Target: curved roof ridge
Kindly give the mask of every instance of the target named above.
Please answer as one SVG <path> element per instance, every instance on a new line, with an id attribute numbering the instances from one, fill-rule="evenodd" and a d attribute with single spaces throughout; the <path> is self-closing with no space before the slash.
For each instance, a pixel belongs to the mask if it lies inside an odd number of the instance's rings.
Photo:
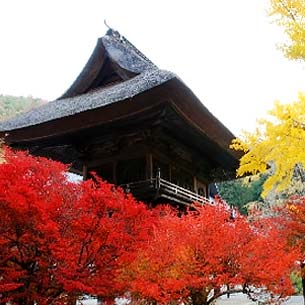
<path id="1" fill-rule="evenodd" d="M 101 39 L 98 39 L 95 48 L 84 67 L 80 73 L 71 85 L 57 100 L 59 100 L 81 94 L 88 89 L 88 83 L 91 83 L 95 79 L 99 72 L 105 59 L 105 51 Z"/>
<path id="2" fill-rule="evenodd" d="M 146 56 L 130 43 L 127 39 L 122 36 L 105 35 L 101 39 L 105 48 L 108 57 L 117 64 L 123 69 L 136 75 L 141 73 L 148 69 L 157 68 L 157 66 L 150 61 Z"/>
<path id="3" fill-rule="evenodd" d="M 111 28 L 109 28 L 109 29 L 106 34 L 106 35 L 111 36 L 118 39 L 119 40 L 123 43 L 127 43 L 136 53 L 146 61 L 153 65 L 156 65 L 147 57 L 137 48 L 124 36 L 120 34 L 121 33 Z"/>
<path id="4" fill-rule="evenodd" d="M 101 87 L 112 82 L 114 78 L 118 81 L 124 81 L 133 77 L 149 69 L 156 68 L 158 67 L 151 61 L 129 41 L 118 32 L 110 29 L 103 37 L 99 38 L 95 47 L 88 61 L 78 76 L 67 91 L 57 100 L 61 100 L 65 98 L 79 95 L 87 92 L 94 88 Z"/>

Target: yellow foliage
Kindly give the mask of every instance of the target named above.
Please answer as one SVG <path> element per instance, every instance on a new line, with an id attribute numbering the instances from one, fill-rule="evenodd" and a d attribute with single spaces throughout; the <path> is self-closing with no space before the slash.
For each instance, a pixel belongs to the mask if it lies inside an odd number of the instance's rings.
<path id="1" fill-rule="evenodd" d="M 294 205 L 289 205 L 287 206 L 288 210 L 290 210 L 292 212 L 296 212 L 297 214 L 298 208 Z"/>
<path id="2" fill-rule="evenodd" d="M 289 187 L 295 170 L 296 165 L 305 168 L 305 94 L 300 93 L 297 101 L 290 104 L 282 104 L 276 102 L 273 109 L 269 112 L 270 117 L 258 121 L 259 127 L 252 133 L 244 133 L 242 139 L 235 139 L 232 143 L 231 148 L 243 151 L 244 155 L 240 160 L 240 165 L 237 171 L 237 176 L 242 176 L 248 174 L 253 174 L 262 173 L 270 169 L 272 174 L 264 184 L 263 198 L 270 190 L 283 191 Z"/>
<path id="3" fill-rule="evenodd" d="M 281 45 L 286 56 L 291 59 L 298 59 L 305 60 L 305 0 L 270 0 L 271 5 L 270 14 L 271 16 L 275 17 L 275 22 L 283 28 L 285 33 L 288 37 L 289 43 Z"/>

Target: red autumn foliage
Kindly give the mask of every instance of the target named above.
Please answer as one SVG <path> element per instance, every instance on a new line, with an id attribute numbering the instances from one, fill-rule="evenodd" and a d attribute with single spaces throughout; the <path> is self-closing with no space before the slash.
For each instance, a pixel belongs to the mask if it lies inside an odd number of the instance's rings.
<path id="1" fill-rule="evenodd" d="M 61 304 L 74 303 L 78 296 L 87 293 L 111 299 L 125 288 L 122 284 L 115 280 L 118 267 L 123 259 L 131 258 L 137 243 L 147 239 L 149 228 L 153 223 L 153 216 L 144 206 L 111 185 L 103 182 L 99 179 L 76 183 L 68 181 L 66 175 L 67 167 L 59 163 L 42 158 L 36 158 L 22 152 L 15 153 L 5 147 L 4 152 L 5 163 L 0 163 L 0 304 L 7 303 L 24 305 L 35 304 Z"/>
<path id="2" fill-rule="evenodd" d="M 278 294 L 285 295 L 291 293 L 289 278 L 290 269 L 295 256 L 293 251 L 287 252 L 286 236 L 279 234 L 279 228 L 267 219 L 256 223 L 250 223 L 239 214 L 233 219 L 225 204 L 219 202 L 212 205 L 198 206 L 179 217 L 176 211 L 166 207 L 150 210 L 122 191 L 96 177 L 92 180 L 76 183 L 68 180 L 66 174 L 68 168 L 60 163 L 41 158 L 33 157 L 23 152 L 15 152 L 5 147 L 4 152 L 5 162 L 0 165 L 0 304 L 8 303 L 21 305 L 72 304 L 84 294 L 95 295 L 107 301 L 128 292 L 133 299 L 164 303 L 175 301 L 196 305 L 208 304 L 225 292 L 219 288 L 225 285 L 231 291 L 241 291 L 254 297 L 255 287 Z"/>
<path id="3" fill-rule="evenodd" d="M 278 215 L 278 223 L 282 224 L 281 228 L 282 230 L 282 234 L 286 237 L 289 244 L 294 251 L 298 250 L 296 259 L 298 263 L 299 267 L 298 272 L 302 280 L 303 296 L 305 303 L 305 197 L 297 195 L 291 197 L 287 202 L 285 206 L 282 207 L 277 210 Z"/>
<path id="4" fill-rule="evenodd" d="M 129 284 L 129 290 L 137 300 L 147 299 L 151 302 L 156 302 L 164 304 L 174 301 L 197 305 L 210 304 L 220 296 L 228 292 L 241 292 L 246 293 L 253 299 L 257 297 L 256 292 L 268 292 L 278 294 L 282 297 L 292 294 L 292 288 L 289 277 L 291 269 L 294 263 L 294 257 L 291 253 L 287 253 L 287 245 L 276 229 L 262 225 L 249 224 L 245 218 L 239 214 L 233 219 L 225 204 L 219 202 L 212 205 L 199 206 L 193 211 L 189 210 L 186 214 L 179 218 L 172 210 L 164 210 L 159 225 L 154 230 L 152 239 L 139 250 L 137 259 L 126 267 L 123 277 Z"/>

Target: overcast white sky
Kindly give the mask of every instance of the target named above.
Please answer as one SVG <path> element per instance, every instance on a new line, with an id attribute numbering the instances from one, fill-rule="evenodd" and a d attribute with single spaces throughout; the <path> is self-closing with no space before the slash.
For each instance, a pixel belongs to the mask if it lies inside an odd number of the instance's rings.
<path id="1" fill-rule="evenodd" d="M 141 1 L 135 0 L 73 0 L 0 0 L 0 94 L 27 95 L 52 100 L 61 95 L 71 84 L 86 63 L 96 43 L 97 38 L 104 35 L 107 30 L 103 22 L 105 18 L 109 25 L 117 30 L 129 40 L 158 66 L 176 73 L 194 92 L 211 112 L 233 132 L 239 136 L 241 129 L 250 130 L 255 126 L 256 118 L 264 116 L 276 99 L 286 102 L 293 100 L 301 89 L 305 90 L 305 64 L 287 61 L 277 49 L 276 44 L 284 41 L 281 30 L 276 26 L 271 24 L 266 12 L 269 0 L 166 0 Z"/>

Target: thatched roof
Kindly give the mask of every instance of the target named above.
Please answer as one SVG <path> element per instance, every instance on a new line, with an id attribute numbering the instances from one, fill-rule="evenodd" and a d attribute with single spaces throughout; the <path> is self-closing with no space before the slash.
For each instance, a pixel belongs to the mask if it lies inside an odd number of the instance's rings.
<path id="1" fill-rule="evenodd" d="M 22 114 L 12 119 L 0 123 L 0 131 L 9 131 L 39 124 L 56 119 L 61 118 L 108 105 L 115 102 L 131 98 L 156 86 L 158 86 L 170 79 L 176 77 L 173 73 L 159 69 L 127 40 L 117 32 L 110 30 L 105 36 L 99 39 L 94 51 L 83 70 L 68 90 L 58 99 L 48 103 L 27 113 Z"/>
<path id="2" fill-rule="evenodd" d="M 159 121 L 165 129 L 171 130 L 184 140 L 204 153 L 210 150 L 209 155 L 225 167 L 236 168 L 238 158 L 237 154 L 229 149 L 229 145 L 234 136 L 201 102 L 189 88 L 172 72 L 161 70 L 127 40 L 117 32 L 110 30 L 105 36 L 99 39 L 95 48 L 85 67 L 67 91 L 58 99 L 7 121 L 0 122 L 0 137 L 4 138 L 6 143 L 18 147 L 40 147 L 42 141 L 46 145 L 57 145 L 60 141 L 61 145 L 69 145 L 81 135 L 85 137 L 89 134 L 100 133 L 118 123 L 122 126 L 122 122 L 131 122 L 136 118 L 146 118 L 159 114 Z"/>
<path id="3" fill-rule="evenodd" d="M 141 93 L 159 85 L 175 77 L 173 73 L 154 68 L 146 71 L 135 77 L 128 80 L 109 87 L 97 89 L 77 96 L 60 99 L 48 103 L 29 112 L 20 115 L 8 121 L 0 122 L 0 130 L 9 131 L 26 127 L 36 125 L 57 119 L 62 118 L 98 108 L 123 100 L 129 99 Z"/>

